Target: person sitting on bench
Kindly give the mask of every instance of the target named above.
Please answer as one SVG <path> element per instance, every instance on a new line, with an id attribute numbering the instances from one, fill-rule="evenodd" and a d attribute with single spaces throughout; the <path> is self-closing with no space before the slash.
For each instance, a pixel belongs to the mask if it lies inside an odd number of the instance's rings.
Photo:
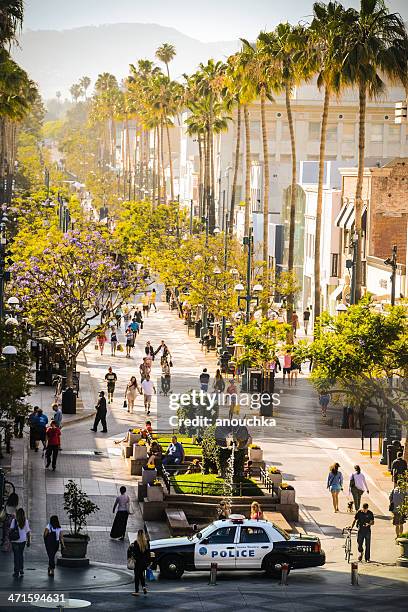
<path id="1" fill-rule="evenodd" d="M 181 443 L 177 441 L 177 437 L 173 435 L 172 441 L 169 445 L 165 456 L 163 459 L 163 465 L 178 465 L 182 463 L 184 459 L 185 453 L 183 447 Z"/>

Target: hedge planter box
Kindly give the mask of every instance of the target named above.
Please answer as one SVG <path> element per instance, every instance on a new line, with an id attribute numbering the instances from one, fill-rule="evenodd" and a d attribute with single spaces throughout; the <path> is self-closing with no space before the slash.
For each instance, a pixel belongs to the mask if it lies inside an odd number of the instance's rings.
<path id="1" fill-rule="evenodd" d="M 133 444 L 133 459 L 137 459 L 138 460 L 143 459 L 147 459 L 147 448 L 145 444 L 141 446 L 137 444 Z"/>
<path id="2" fill-rule="evenodd" d="M 406 567 L 408 567 L 408 538 L 398 538 L 397 541 L 400 547 L 400 555 L 397 560 L 396 562 L 397 566 Z"/>
<path id="3" fill-rule="evenodd" d="M 125 445 L 126 446 L 122 446 L 122 456 L 127 459 L 128 458 L 132 457 L 133 453 L 133 446 Z"/>
<path id="4" fill-rule="evenodd" d="M 260 462 L 263 460 L 263 450 L 261 449 L 249 448 L 249 458 L 251 461 Z"/>
<path id="5" fill-rule="evenodd" d="M 164 497 L 163 487 L 160 485 L 155 485 L 149 484 L 147 487 L 147 497 L 148 501 L 163 501 Z"/>
<path id="6" fill-rule="evenodd" d="M 295 502 L 295 490 L 293 489 L 283 489 L 279 488 L 280 502 L 282 504 L 294 504 Z"/>
<path id="7" fill-rule="evenodd" d="M 128 432 L 127 437 L 127 441 L 129 446 L 133 446 L 133 444 L 138 443 L 142 436 L 140 435 L 142 434 L 137 434 L 130 432 Z"/>
<path id="8" fill-rule="evenodd" d="M 150 469 L 142 468 L 142 483 L 145 484 L 151 484 L 157 477 L 157 470 L 155 469 Z"/>
<path id="9" fill-rule="evenodd" d="M 282 474 L 280 473 L 272 473 L 268 472 L 268 475 L 275 487 L 279 487 L 279 486 L 282 482 Z"/>

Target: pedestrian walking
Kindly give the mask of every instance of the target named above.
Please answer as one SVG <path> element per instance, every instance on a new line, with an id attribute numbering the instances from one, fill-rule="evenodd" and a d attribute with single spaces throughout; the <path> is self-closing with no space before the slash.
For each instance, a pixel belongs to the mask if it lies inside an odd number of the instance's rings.
<path id="1" fill-rule="evenodd" d="M 98 402 L 95 408 L 96 410 L 96 414 L 93 427 L 90 430 L 96 432 L 98 426 L 101 422 L 103 429 L 103 433 L 107 433 L 107 425 L 106 421 L 107 411 L 107 405 L 105 395 L 103 391 L 100 391 L 99 396 Z"/>
<path id="2" fill-rule="evenodd" d="M 144 395 L 144 405 L 147 416 L 150 414 L 150 410 L 152 397 L 153 393 L 157 393 L 155 387 L 153 383 L 150 379 L 150 377 L 147 373 L 146 377 L 141 384 L 142 391 Z"/>
<path id="3" fill-rule="evenodd" d="M 10 525 L 9 537 L 12 545 L 14 560 L 14 570 L 13 577 L 17 578 L 24 575 L 24 553 L 25 547 L 30 547 L 31 532 L 30 527 L 23 508 L 18 508 L 16 512 L 16 516 L 12 521 Z"/>
<path id="4" fill-rule="evenodd" d="M 128 327 L 125 332 L 126 344 L 126 357 L 129 358 L 131 357 L 131 350 L 134 346 L 134 335 L 130 327 Z"/>
<path id="5" fill-rule="evenodd" d="M 228 416 L 229 420 L 232 420 L 237 403 L 238 399 L 238 390 L 234 379 L 231 379 L 228 386 L 226 390 L 226 400 L 229 405 L 229 412 Z"/>
<path id="6" fill-rule="evenodd" d="M 43 535 L 44 543 L 48 557 L 48 576 L 54 576 L 55 564 L 55 556 L 58 551 L 60 546 L 63 548 L 65 547 L 62 531 L 58 516 L 52 515 L 49 522 L 46 526 Z"/>
<path id="7" fill-rule="evenodd" d="M 365 561 L 370 563 L 371 541 L 371 526 L 374 525 L 374 516 L 369 507 L 368 503 L 364 503 L 361 509 L 356 514 L 351 527 L 352 529 L 356 523 L 358 528 L 357 538 L 358 550 L 359 554 L 358 561 L 361 562 L 363 558 L 363 554 L 364 552 Z"/>
<path id="8" fill-rule="evenodd" d="M 42 445 L 43 455 L 45 450 L 46 444 L 46 430 L 48 422 L 48 417 L 43 413 L 42 409 L 38 408 L 34 421 L 35 435 L 35 452 L 38 452 L 40 441 Z"/>
<path id="9" fill-rule="evenodd" d="M 127 384 L 125 391 L 125 400 L 127 404 L 127 411 L 131 414 L 133 413 L 134 405 L 137 396 L 137 392 L 142 393 L 141 389 L 138 384 L 135 376 L 132 376 Z"/>
<path id="10" fill-rule="evenodd" d="M 210 375 L 208 373 L 207 368 L 204 368 L 202 373 L 200 375 L 199 380 L 200 384 L 200 388 L 203 392 L 207 392 L 208 390 L 209 383 L 210 379 Z"/>
<path id="11" fill-rule="evenodd" d="M 108 403 L 112 403 L 113 401 L 113 395 L 115 390 L 115 386 L 117 381 L 117 376 L 115 372 L 114 374 L 112 367 L 109 367 L 108 370 L 107 374 L 105 375 L 105 379 L 107 383 Z"/>
<path id="12" fill-rule="evenodd" d="M 62 425 L 63 415 L 61 408 L 57 403 L 54 403 L 52 407 L 54 413 L 52 418 L 55 422 L 57 426 L 61 429 Z"/>
<path id="13" fill-rule="evenodd" d="M 122 308 L 119 306 L 118 306 L 115 311 L 115 317 L 117 325 L 117 327 L 119 330 L 121 326 L 122 314 Z"/>
<path id="14" fill-rule="evenodd" d="M 162 363 L 161 389 L 161 393 L 166 397 L 171 390 L 171 370 L 169 364 L 167 360 L 164 360 L 164 363 Z"/>
<path id="15" fill-rule="evenodd" d="M 290 382 L 296 386 L 297 382 L 297 377 L 301 372 L 301 362 L 298 357 L 292 357 L 291 363 Z"/>
<path id="16" fill-rule="evenodd" d="M 156 291 L 157 290 L 153 289 L 150 294 L 149 301 L 150 309 L 153 307 L 155 311 L 156 312 L 157 312 L 156 301 Z"/>
<path id="17" fill-rule="evenodd" d="M 406 521 L 406 517 L 401 507 L 406 501 L 408 496 L 406 492 L 397 485 L 396 484 L 390 494 L 389 499 L 390 503 L 389 508 L 393 515 L 393 525 L 395 526 L 396 534 L 396 538 L 399 538 L 403 532 L 403 526 Z"/>
<path id="18" fill-rule="evenodd" d="M 144 314 L 147 318 L 149 315 L 149 297 L 147 292 L 144 292 L 144 295 L 142 296 L 142 300 L 143 316 Z"/>
<path id="19" fill-rule="evenodd" d="M 296 312 L 294 312 L 293 311 L 291 324 L 292 324 L 293 335 L 296 339 L 297 334 L 297 330 L 299 327 L 299 318 Z"/>
<path id="20" fill-rule="evenodd" d="M 29 443 L 30 449 L 34 450 L 36 446 L 36 419 L 39 408 L 38 406 L 34 406 L 33 411 L 29 414 L 28 418 L 29 430 Z"/>
<path id="21" fill-rule="evenodd" d="M 17 509 L 19 504 L 19 500 L 18 495 L 13 491 L 8 497 L 5 504 L 4 511 L 5 516 L 2 525 L 2 539 L 1 543 L 3 552 L 10 552 L 12 548 L 11 543 L 9 537 L 10 526 L 12 521 L 16 516 Z"/>
<path id="22" fill-rule="evenodd" d="M 133 334 L 133 346 L 134 346 L 136 339 L 136 337 L 139 332 L 139 324 L 136 319 L 135 317 L 134 317 L 129 326 Z"/>
<path id="23" fill-rule="evenodd" d="M 46 436 L 47 446 L 45 454 L 46 458 L 46 469 L 50 466 L 52 460 L 52 470 L 55 471 L 56 469 L 56 464 L 60 445 L 61 437 L 61 431 L 54 420 L 51 420 L 50 426 L 46 429 Z"/>
<path id="24" fill-rule="evenodd" d="M 220 370 L 221 369 L 217 369 L 216 372 L 213 384 L 213 390 L 218 393 L 220 393 L 224 392 L 225 388 L 225 382 Z"/>
<path id="25" fill-rule="evenodd" d="M 253 501 L 251 505 L 250 512 L 250 518 L 254 520 L 262 520 L 263 518 L 263 512 L 259 503 L 255 501 Z"/>
<path id="26" fill-rule="evenodd" d="M 306 307 L 305 311 L 303 313 L 303 318 L 304 332 L 306 336 L 308 332 L 309 321 L 310 323 L 310 312 L 309 307 Z"/>
<path id="27" fill-rule="evenodd" d="M 143 317 L 142 313 L 137 306 L 134 316 L 134 317 L 139 324 L 140 328 L 140 330 L 143 330 Z"/>
<path id="28" fill-rule="evenodd" d="M 403 452 L 398 450 L 397 454 L 397 458 L 392 462 L 391 467 L 391 473 L 394 485 L 398 484 L 398 479 L 402 476 L 407 472 L 408 466 L 407 461 L 403 457 Z"/>
<path id="29" fill-rule="evenodd" d="M 112 328 L 111 331 L 110 336 L 111 352 L 111 356 L 115 356 L 116 354 L 116 352 L 118 341 L 117 333 L 115 328 Z"/>
<path id="30" fill-rule="evenodd" d="M 23 432 L 26 418 L 24 409 L 22 407 L 19 412 L 16 415 L 14 419 L 14 434 L 16 438 L 22 438 L 23 436 Z"/>
<path id="31" fill-rule="evenodd" d="M 148 360 L 150 360 L 150 366 L 151 364 L 151 363 L 154 359 L 154 351 L 153 347 L 150 342 L 151 341 L 147 341 L 146 344 L 144 351 L 145 351 L 145 354 Z"/>
<path id="32" fill-rule="evenodd" d="M 113 508 L 113 513 L 117 512 L 111 529 L 110 536 L 113 539 L 118 539 L 122 541 L 124 540 L 128 518 L 130 511 L 130 498 L 126 491 L 126 487 L 121 485 L 120 490 L 120 495 L 116 497 Z"/>
<path id="33" fill-rule="evenodd" d="M 170 362 L 169 363 L 171 367 L 171 357 L 170 352 L 164 340 L 162 340 L 159 346 L 154 353 L 155 358 L 156 356 L 160 357 L 161 362 L 163 361 L 162 360 L 166 359 Z"/>
<path id="34" fill-rule="evenodd" d="M 101 332 L 97 335 L 97 346 L 99 346 L 100 354 L 102 356 L 104 352 L 104 347 L 107 339 L 106 336 L 105 331 Z"/>
<path id="35" fill-rule="evenodd" d="M 350 475 L 349 491 L 353 498 L 355 510 L 358 511 L 360 508 L 362 494 L 366 491 L 368 495 L 369 493 L 368 486 L 364 475 L 361 471 L 360 465 L 354 465 L 354 472 Z"/>
<path id="36" fill-rule="evenodd" d="M 141 383 L 145 380 L 147 376 L 150 376 L 151 368 L 151 363 L 147 357 L 144 357 L 142 362 L 139 367 L 139 371 L 141 376 Z"/>
<path id="37" fill-rule="evenodd" d="M 284 384 L 286 376 L 288 377 L 288 382 L 290 387 L 291 385 L 291 373 L 292 357 L 290 352 L 288 348 L 285 354 L 283 360 L 283 379 L 282 381 Z"/>
<path id="38" fill-rule="evenodd" d="M 327 393 L 321 393 L 319 396 L 319 403 L 321 410 L 322 416 L 325 417 L 327 416 L 327 408 L 329 404 L 330 400 L 330 395 Z"/>
<path id="39" fill-rule="evenodd" d="M 145 573 L 151 562 L 150 555 L 150 548 L 148 540 L 143 529 L 139 529 L 135 540 L 129 547 L 127 552 L 128 566 L 129 569 L 133 569 L 134 573 L 134 579 L 135 589 L 132 595 L 137 597 L 139 593 L 139 585 L 141 586 L 145 595 L 147 594 Z"/>
<path id="40" fill-rule="evenodd" d="M 330 468 L 330 470 L 327 481 L 327 487 L 330 491 L 332 498 L 334 510 L 336 513 L 339 512 L 339 492 L 343 490 L 343 476 L 339 469 L 340 466 L 339 463 L 334 463 Z"/>

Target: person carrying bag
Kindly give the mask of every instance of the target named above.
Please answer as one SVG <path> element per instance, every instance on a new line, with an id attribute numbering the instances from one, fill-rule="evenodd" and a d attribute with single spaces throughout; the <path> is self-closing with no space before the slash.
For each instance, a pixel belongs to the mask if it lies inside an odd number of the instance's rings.
<path id="1" fill-rule="evenodd" d="M 146 571 L 150 565 L 151 560 L 150 557 L 150 546 L 143 529 L 139 529 L 135 540 L 129 547 L 127 553 L 127 568 L 134 571 L 135 591 L 131 594 L 134 596 L 139 596 L 139 585 L 141 585 L 145 595 L 147 594 L 146 583 Z"/>

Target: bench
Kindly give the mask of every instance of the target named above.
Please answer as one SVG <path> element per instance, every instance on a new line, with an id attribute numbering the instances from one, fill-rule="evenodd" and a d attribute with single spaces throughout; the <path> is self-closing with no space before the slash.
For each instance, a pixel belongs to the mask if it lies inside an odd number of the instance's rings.
<path id="1" fill-rule="evenodd" d="M 165 510 L 166 520 L 172 535 L 188 535 L 192 533 L 192 529 L 188 522 L 185 514 L 183 510 L 176 508 L 172 509 L 168 508 Z"/>
<path id="2" fill-rule="evenodd" d="M 280 512 L 272 511 L 264 511 L 263 513 L 264 519 L 275 524 L 280 528 L 289 533 L 295 533 L 296 529 L 290 524 Z"/>

